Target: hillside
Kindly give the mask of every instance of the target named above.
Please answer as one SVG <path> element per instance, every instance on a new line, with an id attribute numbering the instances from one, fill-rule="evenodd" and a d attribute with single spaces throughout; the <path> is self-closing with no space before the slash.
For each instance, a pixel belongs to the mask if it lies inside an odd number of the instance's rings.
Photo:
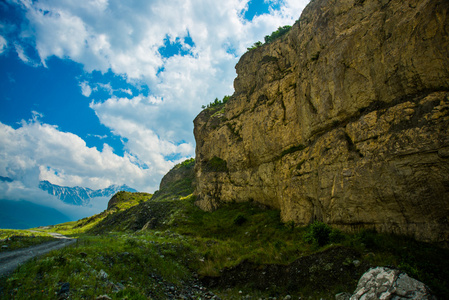
<path id="1" fill-rule="evenodd" d="M 449 241 L 449 134 L 449 34 L 449 2 L 444 0 L 382 1 L 375 0 L 353 1 L 317 0 L 311 2 L 289 32 L 276 40 L 251 50 L 241 57 L 236 69 L 238 75 L 234 82 L 235 92 L 226 104 L 205 109 L 195 118 L 196 158 L 196 183 L 197 205 L 210 212 L 224 203 L 254 201 L 280 210 L 283 222 L 292 221 L 299 225 L 307 225 L 317 220 L 348 231 L 370 228 L 382 232 L 408 235 L 423 241 L 432 241 L 447 245 Z"/>
<path id="2" fill-rule="evenodd" d="M 205 107 L 195 120 L 196 157 L 177 165 L 165 175 L 155 194 L 118 192 L 111 198 L 105 211 L 95 216 L 38 230 L 56 232 L 78 238 L 76 244 L 26 263 L 7 278 L 0 278 L 0 299 L 279 299 L 348 300 L 376 299 L 435 299 L 449 299 L 449 225 L 447 219 L 449 208 L 449 137 L 449 47 L 449 2 L 442 0 L 401 1 L 355 0 L 314 0 L 307 6 L 298 22 L 262 45 L 258 42 L 241 59 L 236 68 L 235 93 Z M 371 281 L 372 289 L 365 289 L 363 274 L 379 266 L 390 268 L 391 272 Z M 384 283 L 393 276 L 412 289 L 413 282 L 404 273 L 426 284 L 412 291 L 393 285 L 385 288 Z M 1 242 L 8 246 L 20 234 L 0 231 Z"/>
<path id="3" fill-rule="evenodd" d="M 192 187 L 194 161 L 190 160 L 177 166 L 169 172 L 156 195 L 140 193 L 119 192 L 111 198 L 108 207 L 103 213 L 74 222 L 57 225 L 48 229 L 77 237 L 79 241 L 72 247 L 53 252 L 20 268 L 7 280 L 0 279 L 0 299 L 52 299 L 53 292 L 59 299 L 269 299 L 296 299 L 300 297 L 308 299 L 333 299 L 337 293 L 353 292 L 361 275 L 371 267 L 387 265 L 401 270 L 429 285 L 433 292 L 442 299 L 448 294 L 449 278 L 449 252 L 434 245 L 414 241 L 408 238 L 362 230 L 356 234 L 346 234 L 321 223 L 315 223 L 308 227 L 297 227 L 292 223 L 282 224 L 280 210 L 271 209 L 256 202 L 228 203 L 213 212 L 206 212 L 195 206 L 196 197 L 192 195 Z"/>

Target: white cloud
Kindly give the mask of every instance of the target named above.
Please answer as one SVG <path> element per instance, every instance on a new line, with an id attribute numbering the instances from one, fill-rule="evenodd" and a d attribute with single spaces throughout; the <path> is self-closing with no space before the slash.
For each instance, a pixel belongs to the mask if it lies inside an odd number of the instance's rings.
<path id="1" fill-rule="evenodd" d="M 40 123 L 37 119 L 27 122 L 22 122 L 21 127 L 15 129 L 0 122 L 0 175 L 9 177 L 24 183 L 28 187 L 37 187 L 39 180 L 48 180 L 59 185 L 73 186 L 77 185 L 94 188 L 103 188 L 113 184 L 126 184 L 142 191 L 152 191 L 157 188 L 161 176 L 154 176 L 152 168 L 144 169 L 134 164 L 128 154 L 122 157 L 114 154 L 110 146 L 104 144 L 102 151 L 87 147 L 85 142 L 79 137 L 73 134 L 59 131 L 57 127 Z"/>
<path id="2" fill-rule="evenodd" d="M 86 81 L 84 81 L 79 84 L 81 88 L 81 92 L 83 96 L 88 97 L 90 96 L 92 92 L 92 88 L 90 87 L 88 82 Z"/>
<path id="3" fill-rule="evenodd" d="M 24 51 L 22 46 L 17 44 L 15 44 L 15 49 L 18 56 L 24 63 L 29 64 L 31 61 L 29 57 L 25 54 L 25 51 Z"/>
<path id="4" fill-rule="evenodd" d="M 26 10 L 27 24 L 27 41 L 32 38 L 43 65 L 52 56 L 75 61 L 83 65 L 87 73 L 97 70 L 103 73 L 111 72 L 124 77 L 131 85 L 148 85 L 149 95 L 134 96 L 131 90 L 106 84 L 85 81 L 80 83 L 81 93 L 88 98 L 92 92 L 100 89 L 109 91 L 110 99 L 98 99 L 90 105 L 102 123 L 127 141 L 125 145 L 128 153 L 122 157 L 115 155 L 110 147 L 105 145 L 102 151 L 87 147 L 82 139 L 72 134 L 59 131 L 56 127 L 36 121 L 25 123 L 17 130 L 2 124 L 0 137 L 7 142 L 0 147 L 3 156 L 0 162 L 0 171 L 18 175 L 32 169 L 42 177 L 51 178 L 54 183 L 69 185 L 99 186 L 110 183 L 124 183 L 141 190 L 151 191 L 157 188 L 160 178 L 174 163 L 166 157 L 189 157 L 194 155 L 193 120 L 203 105 L 233 92 L 233 81 L 236 76 L 234 66 L 248 47 L 282 25 L 293 24 L 309 1 L 288 0 L 278 1 L 281 9 L 257 16 L 251 21 L 244 20 L 242 16 L 248 5 L 248 0 L 213 1 L 207 0 L 141 0 L 131 1 L 111 0 L 83 1 L 61 0 L 19 1 Z M 180 41 L 189 55 L 181 56 L 162 57 L 159 51 L 168 36 L 171 42 Z M 115 91 L 127 93 L 129 98 L 118 98 L 113 96 Z M 183 42 L 189 35 L 195 46 L 189 46 Z M 16 50 L 25 62 L 27 58 L 18 45 Z M 138 165 L 146 165 L 148 169 L 142 168 Z"/>
<path id="5" fill-rule="evenodd" d="M 118 90 L 131 96 L 132 96 L 132 92 L 131 89 L 127 88 L 129 89 L 122 89 L 124 88 Z"/>
<path id="6" fill-rule="evenodd" d="M 7 48 L 7 43 L 6 39 L 2 36 L 0 34 L 0 56 Z"/>
<path id="7" fill-rule="evenodd" d="M 110 83 L 105 84 L 101 83 L 97 83 L 96 85 L 97 87 L 106 91 L 112 96 L 114 92 L 114 90 L 111 85 Z"/>
<path id="8" fill-rule="evenodd" d="M 84 65 L 86 71 L 99 70 L 106 73 L 110 68 L 115 74 L 126 74 L 127 78 L 143 80 L 152 87 L 159 82 L 158 71 L 166 63 L 157 50 L 164 45 L 164 40 L 168 35 L 173 42 L 178 37 L 183 38 L 189 33 L 195 44 L 192 50 L 200 60 L 209 57 L 213 62 L 222 59 L 221 52 L 226 44 L 236 50 L 239 57 L 248 46 L 279 26 L 292 23 L 298 18 L 301 11 L 308 1 L 283 0 L 280 10 L 254 18 L 253 22 L 243 21 L 242 14 L 247 6 L 248 0 L 237 0 L 214 2 L 207 0 L 183 0 L 171 1 L 157 0 L 151 1 L 143 0 L 124 2 L 119 0 L 101 1 L 92 1 L 46 0 L 33 2 L 22 0 L 22 4 L 27 10 L 27 17 L 35 37 L 37 50 L 43 63 L 52 55 L 62 58 L 69 58 Z"/>
<path id="9" fill-rule="evenodd" d="M 112 83 L 103 83 L 99 82 L 95 83 L 89 83 L 89 82 L 85 80 L 85 81 L 79 83 L 80 88 L 81 86 L 81 91 L 82 95 L 86 97 L 90 97 L 92 93 L 92 92 L 103 91 L 107 92 L 110 96 L 114 95 L 117 92 L 119 92 L 132 96 L 132 91 L 130 88 L 124 89 L 126 88 L 122 88 L 114 89 L 111 84 Z"/>
<path id="10" fill-rule="evenodd" d="M 105 139 L 109 136 L 107 135 L 102 135 L 88 134 L 88 136 L 94 137 L 100 139 L 100 140 Z"/>
<path id="11" fill-rule="evenodd" d="M 153 169 L 157 173 L 163 175 L 175 164 L 163 158 L 177 153 L 183 157 L 191 157 L 194 153 L 194 147 L 192 143 L 177 143 L 179 137 L 188 135 L 184 128 L 182 127 L 183 123 L 175 119 L 170 120 L 174 123 L 171 128 L 177 128 L 179 132 L 169 132 L 171 129 L 164 126 L 158 126 L 158 123 L 165 124 L 170 121 L 165 119 L 166 116 L 161 108 L 163 101 L 153 97 L 146 97 L 138 96 L 131 99 L 123 98 L 111 98 L 103 103 L 91 103 L 91 107 L 95 110 L 101 122 L 112 130 L 114 134 L 121 136 L 128 140 L 125 145 L 127 150 Z M 167 138 L 164 139 L 159 138 L 162 134 Z M 155 132 L 156 128 L 159 132 Z"/>

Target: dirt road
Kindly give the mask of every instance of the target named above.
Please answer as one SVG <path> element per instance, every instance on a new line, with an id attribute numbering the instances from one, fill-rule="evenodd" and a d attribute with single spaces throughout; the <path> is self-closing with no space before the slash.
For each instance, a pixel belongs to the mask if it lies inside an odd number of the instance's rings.
<path id="1" fill-rule="evenodd" d="M 53 250 L 59 249 L 67 246 L 76 242 L 76 239 L 69 238 L 60 234 L 54 233 L 49 233 L 57 240 L 48 242 L 38 245 L 22 249 L 0 253 L 0 277 L 8 274 L 13 272 L 17 267 L 30 259 L 34 257 L 43 255 Z"/>

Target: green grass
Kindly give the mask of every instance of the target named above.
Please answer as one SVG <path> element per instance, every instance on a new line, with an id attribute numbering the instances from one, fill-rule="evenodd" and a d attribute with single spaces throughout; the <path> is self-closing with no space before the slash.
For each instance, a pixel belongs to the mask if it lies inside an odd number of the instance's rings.
<path id="1" fill-rule="evenodd" d="M 311 255 L 318 257 L 306 266 L 317 282 L 326 282 L 326 289 L 317 294 L 313 282 L 307 281 L 300 287 L 279 286 L 265 290 L 252 285 L 243 285 L 226 288 L 215 287 L 214 292 L 226 299 L 239 299 L 242 295 L 239 291 L 253 296 L 264 297 L 289 294 L 313 299 L 328 298 L 339 292 L 352 292 L 356 284 L 354 273 L 358 277 L 371 266 L 393 266 L 403 269 L 411 276 L 428 284 L 437 295 L 448 295 L 449 252 L 433 245 L 414 241 L 408 238 L 363 231 L 356 234 L 347 234 L 334 230 L 314 231 L 314 226 L 296 228 L 292 223 L 282 224 L 279 211 L 266 208 L 255 203 L 228 203 L 212 213 L 202 211 L 194 205 L 195 197 L 191 195 L 168 201 L 149 201 L 145 203 L 150 208 L 170 207 L 160 214 L 160 222 L 156 228 L 143 231 L 110 231 L 97 235 L 86 233 L 80 234 L 78 243 L 73 247 L 57 251 L 22 266 L 4 285 L 4 299 L 15 293 L 16 299 L 29 298 L 46 299 L 41 290 L 56 292 L 60 289 L 59 282 L 69 282 L 73 299 L 90 298 L 103 294 L 119 299 L 125 295 L 163 299 L 164 295 L 156 292 L 168 284 L 181 286 L 195 273 L 202 277 L 215 277 L 223 274 L 223 270 L 250 263 L 262 266 L 272 264 L 286 266 Z M 113 288 L 97 275 L 102 270 L 108 273 L 108 281 L 124 286 L 120 292 L 113 292 Z M 342 257 L 333 257 L 330 262 L 319 264 L 328 251 L 342 252 Z M 313 241 L 309 236 L 319 235 L 329 233 L 329 239 L 321 243 Z M 347 257 L 348 253 L 354 253 L 363 266 L 356 269 L 352 264 L 353 258 Z M 338 270 L 338 276 L 344 279 L 344 283 L 335 279 L 326 281 L 333 269 Z M 77 223 L 73 222 L 53 229 L 66 231 Z M 255 267 L 247 272 L 258 272 L 259 268 Z M 341 261 L 340 265 L 331 266 L 335 261 Z M 340 268 L 345 268 L 345 272 L 340 272 Z"/>
<path id="2" fill-rule="evenodd" d="M 318 222 L 306 227 L 297 227 L 291 222 L 282 224 L 279 210 L 274 210 L 255 203 L 228 203 L 213 212 L 204 212 L 194 205 L 196 198 L 192 195 L 193 165 L 192 161 L 176 167 L 181 172 L 191 166 L 185 177 L 168 184 L 151 198 L 139 199 L 143 195 L 121 194 L 122 206 L 82 220 L 58 225 L 48 230 L 79 236 L 75 246 L 53 252 L 39 259 L 27 263 L 0 285 L 2 299 L 50 299 L 61 287 L 61 283 L 69 282 L 72 299 L 92 299 L 105 293 L 114 299 L 165 299 L 164 289 L 169 285 L 182 287 L 196 274 L 207 282 L 228 275 L 230 287 L 218 284 L 213 291 L 224 299 L 239 299 L 248 294 L 254 297 L 283 297 L 288 294 L 296 298 L 319 299 L 332 299 L 338 292 L 353 292 L 359 277 L 371 266 L 390 266 L 402 269 L 411 276 L 425 283 L 442 299 L 449 294 L 449 251 L 430 244 L 418 242 L 406 237 L 382 234 L 366 230 L 353 234 L 344 233 Z M 262 281 L 258 282 L 258 276 L 262 270 L 271 270 L 271 280 L 276 281 L 276 285 L 267 285 Z M 290 276 L 287 271 L 297 265 L 301 266 L 303 275 L 299 284 L 291 279 L 301 275 Z M 250 283 L 232 282 L 238 276 L 255 279 Z M 107 280 L 99 276 L 101 269 L 108 274 Z M 150 220 L 153 224 L 142 231 L 143 225 Z M 300 151 L 302 146 L 292 147 L 292 151 Z M 360 266 L 354 266 L 354 259 L 360 260 Z"/>
<path id="3" fill-rule="evenodd" d="M 175 166 L 173 169 L 190 168 L 194 167 L 195 161 L 195 159 L 193 158 L 189 158 L 191 159 L 188 159 L 176 165 Z"/>
<path id="4" fill-rule="evenodd" d="M 151 199 L 153 195 L 152 194 L 144 193 L 133 193 L 124 191 L 120 191 L 114 195 L 110 201 L 114 203 L 113 207 L 108 208 L 110 209 L 119 210 L 125 210 L 132 207 L 149 200 Z"/>
<path id="5" fill-rule="evenodd" d="M 145 299 L 149 296 L 159 299 L 164 299 L 163 295 L 158 292 L 160 286 L 169 284 L 174 285 L 179 285 L 190 278 L 191 272 L 186 268 L 181 260 L 189 255 L 189 250 L 181 246 L 176 248 L 166 244 L 149 243 L 148 238 L 137 237 L 122 233 L 111 233 L 106 236 L 85 236 L 80 239 L 75 246 L 52 252 L 42 258 L 23 265 L 4 284 L 5 291 L 1 299 L 52 299 L 54 294 L 58 293 L 61 288 L 61 283 L 69 282 L 70 286 L 70 291 L 72 299 L 95 299 L 98 295 L 108 294 L 117 299 L 122 299 L 126 295 Z M 112 293 L 119 286 L 120 292 Z"/>
<path id="6" fill-rule="evenodd" d="M 109 217 L 129 210 L 147 201 L 151 200 L 152 196 L 151 194 L 143 193 L 133 193 L 122 191 L 114 195 L 111 200 L 115 198 L 115 204 L 108 210 L 103 211 L 102 213 L 75 221 L 60 224 L 52 226 L 50 226 L 40 231 L 57 232 L 69 236 L 78 237 L 89 232 L 94 231 L 100 226 L 102 222 Z"/>
<path id="7" fill-rule="evenodd" d="M 365 253 L 369 253 L 366 258 L 372 265 L 392 265 L 404 271 L 410 276 L 419 280 L 430 286 L 433 291 L 442 298 L 443 295 L 449 295 L 449 250 L 441 248 L 432 244 L 420 242 L 407 237 L 388 234 L 379 234 L 373 231 L 365 230 L 357 234 L 348 236 L 345 241 L 348 246 L 359 247 Z"/>
<path id="8" fill-rule="evenodd" d="M 191 177 L 184 177 L 184 178 L 171 185 L 165 189 L 155 192 L 154 197 L 156 201 L 171 200 L 186 196 L 192 193 L 193 182 L 193 178 Z"/>
<path id="9" fill-rule="evenodd" d="M 273 262 L 288 263 L 294 252 L 306 250 L 309 246 L 298 243 L 302 235 L 303 228 L 292 229 L 285 226 L 280 221 L 279 211 L 266 209 L 250 203 L 235 203 L 228 204 L 212 213 L 205 212 L 191 205 L 186 213 L 188 218 L 179 221 L 175 230 L 181 234 L 191 236 L 204 242 L 198 244 L 198 250 L 206 256 L 205 264 L 210 264 L 209 259 L 217 265 L 213 268 L 217 271 L 226 266 L 234 265 L 243 260 L 248 259 L 257 262 L 269 263 Z M 241 224 L 237 219 L 245 219 Z M 282 255 L 278 252 L 282 248 Z M 205 275 L 212 275 L 205 272 Z"/>
<path id="10" fill-rule="evenodd" d="M 23 230 L 0 229 L 0 246 L 8 246 L 6 247 L 2 247 L 0 251 L 5 252 L 3 251 L 8 251 L 15 250 L 20 248 L 24 248 L 54 240 L 48 233 L 35 231 Z"/>

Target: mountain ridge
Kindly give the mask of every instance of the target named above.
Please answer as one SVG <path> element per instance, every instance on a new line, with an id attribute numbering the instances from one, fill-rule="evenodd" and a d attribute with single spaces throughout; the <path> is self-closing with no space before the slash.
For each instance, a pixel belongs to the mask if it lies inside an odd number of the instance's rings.
<path id="1" fill-rule="evenodd" d="M 89 188 L 81 187 L 77 186 L 73 187 L 61 186 L 53 184 L 46 180 L 44 181 L 40 181 L 39 186 L 40 189 L 47 192 L 47 193 L 56 197 L 64 202 L 69 204 L 85 206 L 89 204 L 90 200 L 97 197 L 112 197 L 115 193 L 121 191 L 136 192 L 138 191 L 126 185 L 111 185 L 107 188 L 94 190 Z"/>

